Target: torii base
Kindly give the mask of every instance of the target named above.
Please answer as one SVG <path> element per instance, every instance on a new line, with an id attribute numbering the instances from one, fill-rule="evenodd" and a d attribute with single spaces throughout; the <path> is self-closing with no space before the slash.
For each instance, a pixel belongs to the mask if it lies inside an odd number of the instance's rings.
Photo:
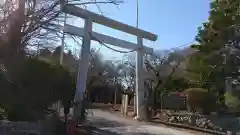
<path id="1" fill-rule="evenodd" d="M 77 125 L 84 123 L 86 119 L 86 115 L 85 111 L 84 100 L 80 101 L 78 101 L 78 102 L 74 104 L 73 109 L 73 121 L 74 119 Z"/>
<path id="2" fill-rule="evenodd" d="M 149 121 L 148 112 L 147 107 L 148 106 L 144 105 L 139 108 L 140 110 L 139 116 L 135 116 L 134 119 L 140 121 L 145 121 L 145 122 Z"/>

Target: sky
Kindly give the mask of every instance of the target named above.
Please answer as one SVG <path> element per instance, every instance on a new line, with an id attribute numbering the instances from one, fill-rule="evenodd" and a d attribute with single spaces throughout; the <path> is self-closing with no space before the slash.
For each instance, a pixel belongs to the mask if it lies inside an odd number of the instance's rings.
<path id="1" fill-rule="evenodd" d="M 166 50 L 186 44 L 193 41 L 197 33 L 197 27 L 201 26 L 203 22 L 207 21 L 209 13 L 209 4 L 210 0 L 139 0 L 139 28 L 152 33 L 158 35 L 158 40 L 154 42 L 144 40 L 144 45 L 150 47 L 154 48 L 156 50 Z M 118 6 L 114 5 L 104 4 L 100 5 L 101 10 L 103 13 L 103 15 L 129 25 L 136 26 L 136 0 L 124 0 L 124 3 Z M 129 41 L 130 42 L 136 43 L 136 37 L 125 33 L 102 26 L 98 24 L 93 24 L 93 31 L 108 35 Z M 92 47 L 97 49 L 101 48 L 100 52 L 105 59 L 121 59 L 124 54 L 117 53 L 99 45 L 98 43 L 94 42 L 91 45 Z M 75 26 L 82 27 L 84 26 L 84 20 L 74 17 L 73 19 L 68 19 L 67 23 Z M 100 14 L 98 7 L 94 5 L 88 5 L 87 9 Z M 69 39 L 67 42 L 72 45 L 70 47 L 74 52 L 77 44 Z M 119 47 L 114 49 L 120 49 Z M 1 2 L 4 0 L 0 0 Z"/>
<path id="2" fill-rule="evenodd" d="M 207 21 L 209 13 L 209 4 L 210 0 L 139 0 L 139 28 L 150 32 L 158 35 L 158 40 L 154 42 L 150 41 L 144 41 L 144 45 L 151 47 L 157 50 L 162 50 L 171 49 L 178 46 L 194 41 L 195 37 L 197 33 L 197 27 L 201 26 L 203 22 Z M 136 0 L 125 0 L 123 4 L 119 5 L 118 7 L 114 5 L 101 5 L 101 9 L 104 15 L 112 19 L 134 26 L 136 26 Z M 94 31 L 122 39 L 132 42 L 136 43 L 136 37 L 131 35 L 108 28 L 100 25 L 94 24 L 93 27 Z M 102 46 L 100 51 L 106 59 L 117 59 L 121 58 L 123 54 L 120 54 L 103 47 Z M 97 7 L 92 5 L 87 7 L 87 9 L 95 12 L 100 13 Z M 83 22 L 74 20 L 74 26 L 83 26 Z M 101 46 L 93 42 L 92 47 L 97 48 Z M 75 23 L 80 22 L 82 23 Z"/>

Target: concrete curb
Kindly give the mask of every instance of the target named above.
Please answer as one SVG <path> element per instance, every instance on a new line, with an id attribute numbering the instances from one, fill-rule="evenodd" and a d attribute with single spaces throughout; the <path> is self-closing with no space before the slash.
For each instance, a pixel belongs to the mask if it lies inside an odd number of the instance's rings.
<path id="1" fill-rule="evenodd" d="M 147 122 L 136 120 L 134 121 L 140 121 L 138 122 L 152 125 L 156 126 L 160 126 L 158 125 L 161 124 L 165 125 L 169 127 L 172 127 L 184 129 L 195 131 L 203 133 L 218 135 L 227 135 L 227 133 L 223 132 L 216 131 L 208 129 L 206 129 L 195 127 L 190 126 L 176 123 L 172 123 L 159 120 L 156 122 Z M 108 111 L 106 110 L 102 110 L 105 111 L 109 112 L 109 109 Z M 110 112 L 113 112 L 111 109 Z M 125 117 L 127 116 L 123 116 L 121 117 Z"/>
<path id="2" fill-rule="evenodd" d="M 159 124 L 163 124 L 167 126 L 172 127 L 182 128 L 194 131 L 205 133 L 217 135 L 227 135 L 227 133 L 223 132 L 216 131 L 208 129 L 206 129 L 195 127 L 190 126 L 176 123 L 173 123 L 161 121 L 157 121 L 156 123 L 152 122 L 142 122 L 145 123 L 157 126 Z"/>

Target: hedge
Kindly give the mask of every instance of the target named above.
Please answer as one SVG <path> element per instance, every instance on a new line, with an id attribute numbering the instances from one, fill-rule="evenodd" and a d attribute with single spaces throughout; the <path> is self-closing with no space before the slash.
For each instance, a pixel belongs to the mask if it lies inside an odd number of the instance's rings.
<path id="1" fill-rule="evenodd" d="M 198 88 L 189 88 L 184 91 L 184 93 L 187 97 L 187 102 L 188 108 L 189 106 L 192 111 L 195 111 L 199 109 L 202 110 L 203 113 L 209 113 L 213 111 L 215 111 L 216 107 L 216 100 L 215 96 L 211 93 L 205 90 L 206 89 Z"/>

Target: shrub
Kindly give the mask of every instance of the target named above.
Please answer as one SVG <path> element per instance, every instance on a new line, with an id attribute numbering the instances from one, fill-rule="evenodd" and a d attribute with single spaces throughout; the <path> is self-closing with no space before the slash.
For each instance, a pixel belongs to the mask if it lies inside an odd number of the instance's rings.
<path id="1" fill-rule="evenodd" d="M 0 120 L 5 120 L 6 118 L 6 112 L 4 108 L 0 106 Z"/>
<path id="2" fill-rule="evenodd" d="M 200 108 L 201 107 L 201 103 L 203 99 L 204 93 L 205 92 L 204 89 L 198 88 L 191 88 L 186 90 L 185 89 L 184 93 L 187 97 L 187 102 L 188 106 L 194 109 Z"/>
<path id="3" fill-rule="evenodd" d="M 7 114 L 9 120 L 36 120 L 40 118 L 45 115 L 45 112 L 48 108 L 53 103 L 60 100 L 64 103 L 69 101 L 73 99 L 74 94 L 75 90 L 75 78 L 71 76 L 67 69 L 64 68 L 59 65 L 53 65 L 37 59 L 35 58 L 29 58 L 21 63 L 16 65 L 14 72 L 8 72 L 8 75 L 11 75 L 11 81 L 5 81 L 2 84 L 4 78 L 0 76 L 0 86 L 4 86 L 0 88 L 0 103 L 6 108 Z"/>
<path id="4" fill-rule="evenodd" d="M 185 90 L 184 93 L 187 97 L 187 104 L 191 109 L 196 111 L 197 109 L 201 109 L 203 113 L 210 113 L 210 112 L 215 110 L 216 108 L 216 102 L 215 98 L 212 93 L 208 92 L 205 90 L 201 88 L 192 88 Z"/>
<path id="5" fill-rule="evenodd" d="M 231 92 L 227 92 L 224 94 L 225 98 L 225 103 L 228 107 L 233 109 L 240 110 L 240 99 L 232 94 Z"/>

